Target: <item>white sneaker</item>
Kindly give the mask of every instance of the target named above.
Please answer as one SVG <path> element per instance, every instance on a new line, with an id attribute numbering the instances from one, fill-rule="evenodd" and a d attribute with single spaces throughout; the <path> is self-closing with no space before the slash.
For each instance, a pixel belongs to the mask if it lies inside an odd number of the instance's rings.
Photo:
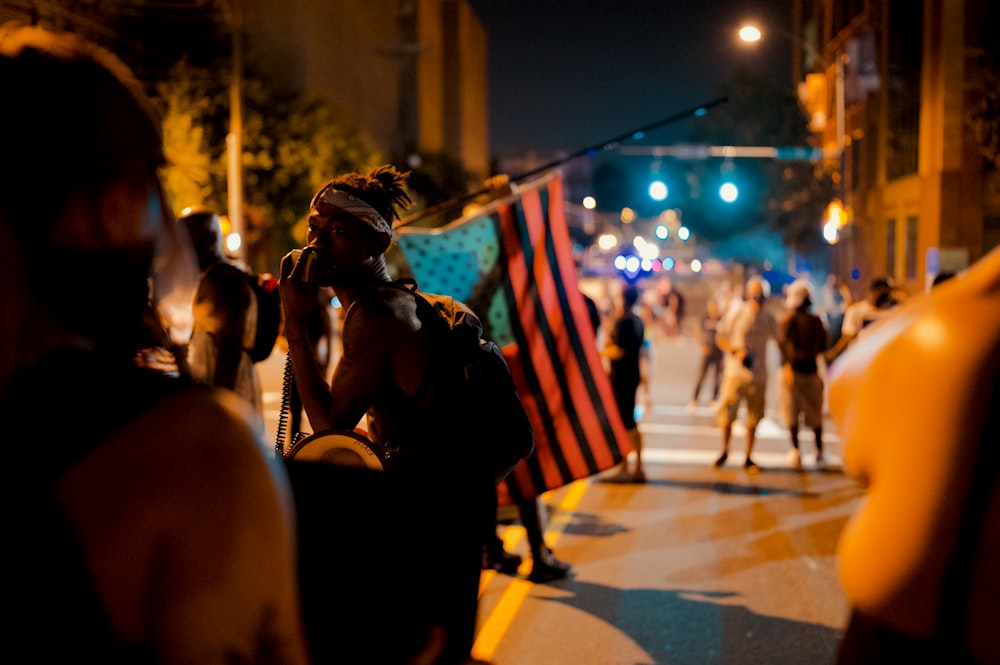
<path id="1" fill-rule="evenodd" d="M 802 467 L 801 459 L 799 451 L 797 449 L 793 449 L 789 451 L 788 458 L 788 463 L 790 467 L 797 469 L 801 469 Z"/>

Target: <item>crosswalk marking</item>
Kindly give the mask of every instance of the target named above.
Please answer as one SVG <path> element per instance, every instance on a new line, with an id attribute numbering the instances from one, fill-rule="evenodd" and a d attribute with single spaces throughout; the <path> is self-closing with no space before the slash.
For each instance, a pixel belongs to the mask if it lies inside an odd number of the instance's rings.
<path id="1" fill-rule="evenodd" d="M 650 448 L 643 450 L 643 463 L 710 466 L 719 455 L 719 450 Z M 755 451 L 751 457 L 762 467 L 776 467 L 781 468 L 788 467 L 788 452 Z M 727 466 L 742 464 L 744 458 L 742 442 L 736 441 L 731 447 L 729 459 Z M 840 466 L 842 462 L 840 458 L 834 455 L 826 454 L 827 466 L 835 467 Z M 803 452 L 802 459 L 804 467 L 810 467 L 811 458 L 808 452 Z"/>
<path id="2" fill-rule="evenodd" d="M 664 434 L 678 436 L 720 436 L 720 428 L 713 424 L 704 425 L 652 422 L 641 422 L 638 426 L 640 432 L 652 434 Z M 770 417 L 764 417 L 757 426 L 756 435 L 757 440 L 768 439 L 788 440 L 788 430 Z M 746 430 L 745 425 L 738 419 L 733 426 L 733 437 L 740 437 L 745 436 Z M 800 431 L 800 441 L 812 441 L 812 431 L 803 427 Z M 839 442 L 839 438 L 833 432 L 824 432 L 823 439 L 830 442 Z M 685 407 L 673 407 L 685 410 L 685 414 L 690 414 Z M 663 407 L 654 407 L 655 412 Z"/>

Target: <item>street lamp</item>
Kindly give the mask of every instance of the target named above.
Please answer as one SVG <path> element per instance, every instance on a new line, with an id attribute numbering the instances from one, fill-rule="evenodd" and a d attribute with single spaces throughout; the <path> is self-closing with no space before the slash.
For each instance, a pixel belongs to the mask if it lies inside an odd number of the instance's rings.
<path id="1" fill-rule="evenodd" d="M 844 71 L 849 58 L 846 53 L 838 55 L 835 63 L 831 63 L 818 52 L 815 47 L 794 34 L 780 30 L 775 30 L 776 33 L 808 52 L 813 58 L 826 71 L 835 67 L 834 104 L 836 128 L 836 146 L 834 155 L 838 162 L 842 177 L 843 163 L 843 153 L 845 146 L 845 98 Z M 742 41 L 748 43 L 755 43 L 760 41 L 763 37 L 762 31 L 756 26 L 748 24 L 739 28 L 738 35 Z"/>
<path id="2" fill-rule="evenodd" d="M 827 72 L 832 68 L 835 70 L 834 89 L 834 102 L 836 129 L 836 146 L 832 154 L 824 149 L 824 153 L 835 158 L 837 163 L 837 174 L 836 187 L 837 201 L 831 202 L 830 207 L 835 207 L 838 212 L 834 215 L 830 215 L 823 228 L 824 237 L 831 245 L 839 240 L 839 229 L 849 223 L 849 216 L 847 212 L 844 153 L 845 149 L 845 69 L 850 57 L 845 53 L 838 54 L 833 64 L 821 55 L 814 46 L 793 33 L 780 30 L 774 30 L 778 34 L 804 50 Z M 748 24 L 741 27 L 738 32 L 740 39 L 748 43 L 756 43 L 762 39 L 761 29 Z M 834 224 L 838 224 L 837 229 L 832 228 Z M 851 254 L 850 247 L 847 254 Z"/>

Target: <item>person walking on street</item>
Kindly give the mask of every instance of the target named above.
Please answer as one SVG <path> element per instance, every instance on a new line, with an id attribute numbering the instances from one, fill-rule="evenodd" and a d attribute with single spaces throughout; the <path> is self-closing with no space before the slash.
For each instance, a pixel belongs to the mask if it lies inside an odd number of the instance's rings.
<path id="1" fill-rule="evenodd" d="M 763 309 L 766 299 L 765 282 L 760 276 L 753 276 L 746 283 L 744 303 L 721 321 L 718 330 L 718 344 L 725 354 L 722 385 L 718 415 L 718 422 L 722 429 L 722 450 L 714 465 L 718 469 L 726 463 L 732 437 L 732 429 L 742 403 L 746 404 L 747 419 L 746 428 L 746 453 L 744 468 L 749 473 L 757 473 L 760 469 L 751 457 L 755 442 L 756 427 L 764 415 L 768 373 L 766 358 L 768 341 L 776 339 L 777 325 L 772 315 Z"/>
<path id="2" fill-rule="evenodd" d="M 810 311 L 812 304 L 809 281 L 800 279 L 792 283 L 787 289 L 785 305 L 789 312 L 780 320 L 778 327 L 778 340 L 782 358 L 780 391 L 784 417 L 790 434 L 791 449 L 789 453 L 790 465 L 794 468 L 802 468 L 799 441 L 799 427 L 800 417 L 813 432 L 816 451 L 816 465 L 824 464 L 823 438 L 823 412 L 824 384 L 819 372 L 818 358 L 822 357 L 827 345 L 827 332 L 821 319 Z"/>
<path id="3" fill-rule="evenodd" d="M 714 298 L 709 298 L 706 304 L 706 314 L 700 319 L 699 332 L 699 339 L 702 355 L 698 376 L 694 385 L 692 400 L 690 404 L 692 408 L 697 406 L 701 389 L 707 378 L 711 375 L 712 387 L 712 403 L 717 402 L 721 384 L 723 353 L 717 342 L 717 329 L 722 317 L 718 301 Z"/>
<path id="4" fill-rule="evenodd" d="M 6 538 L 17 546 L 17 564 L 3 587 L 10 610 L 4 632 L 36 663 L 111 663 L 308 665 L 309 657 L 302 629 L 294 557 L 294 518 L 285 475 L 249 422 L 249 407 L 230 392 L 196 384 L 181 361 L 170 372 L 143 362 L 145 349 L 173 347 L 164 330 L 165 283 L 183 284 L 192 291 L 198 279 L 194 259 L 171 213 L 157 171 L 166 163 L 153 106 L 133 74 L 115 56 L 75 35 L 9 24 L 0 27 L 0 73 L 5 95 L 0 114 L 4 155 L 0 163 L 0 313 L 0 410 L 8 415 L 9 440 L 31 447 L 19 462 L 8 462 L 3 519 Z"/>
<path id="5" fill-rule="evenodd" d="M 605 479 L 609 482 L 632 483 L 643 483 L 646 479 L 642 457 L 642 439 L 635 417 L 637 392 L 644 382 L 642 354 L 645 335 L 645 328 L 642 318 L 634 311 L 641 295 L 638 287 L 632 284 L 624 284 L 620 295 L 618 315 L 602 353 L 610 361 L 610 379 L 618 410 L 636 454 L 635 469 L 630 471 L 627 457 L 621 462 L 616 473 Z"/>
<path id="6" fill-rule="evenodd" d="M 202 275 L 193 304 L 193 329 L 187 348 L 187 362 L 195 378 L 207 384 L 232 390 L 246 400 L 256 415 L 259 426 L 263 426 L 263 408 L 260 381 L 255 364 L 248 352 L 255 340 L 259 308 L 256 297 L 242 269 L 224 255 L 221 219 L 217 213 L 203 206 L 193 206 L 180 211 L 179 221 L 184 224 L 194 246 Z"/>
<path id="7" fill-rule="evenodd" d="M 890 313 L 898 303 L 893 282 L 890 277 L 878 277 L 871 281 L 867 297 L 851 304 L 845 312 L 841 329 L 841 334 L 836 344 L 829 348 L 825 355 L 829 365 L 847 349 L 867 326 Z"/>

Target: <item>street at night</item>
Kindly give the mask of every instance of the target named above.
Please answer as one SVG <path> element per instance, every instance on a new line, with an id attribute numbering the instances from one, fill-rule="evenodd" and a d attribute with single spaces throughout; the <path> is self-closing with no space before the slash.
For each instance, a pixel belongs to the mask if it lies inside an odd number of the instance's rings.
<path id="1" fill-rule="evenodd" d="M 547 540 L 557 556 L 574 565 L 570 578 L 547 584 L 529 583 L 530 557 L 516 513 L 499 528 L 508 548 L 527 559 L 517 577 L 484 570 L 475 656 L 502 665 L 577 663 L 581 665 L 815 663 L 832 662 L 849 612 L 835 574 L 835 549 L 840 531 L 863 497 L 863 488 L 841 472 L 839 439 L 829 422 L 825 438 L 829 461 L 822 471 L 814 466 L 811 434 L 802 435 L 803 471 L 787 467 L 788 433 L 778 422 L 772 385 L 767 418 L 760 424 L 754 457 L 764 470 L 754 477 L 742 471 L 744 432 L 736 427 L 729 464 L 719 471 L 711 467 L 721 441 L 704 387 L 702 404 L 691 411 L 688 406 L 698 360 L 698 347 L 689 336 L 669 340 L 657 336 L 653 344 L 652 401 L 642 423 L 648 481 L 643 485 L 604 484 L 597 475 L 546 494 Z M 279 349 L 267 363 L 264 374 L 270 410 L 269 429 L 273 431 L 280 402 L 280 372 L 285 356 Z"/>

